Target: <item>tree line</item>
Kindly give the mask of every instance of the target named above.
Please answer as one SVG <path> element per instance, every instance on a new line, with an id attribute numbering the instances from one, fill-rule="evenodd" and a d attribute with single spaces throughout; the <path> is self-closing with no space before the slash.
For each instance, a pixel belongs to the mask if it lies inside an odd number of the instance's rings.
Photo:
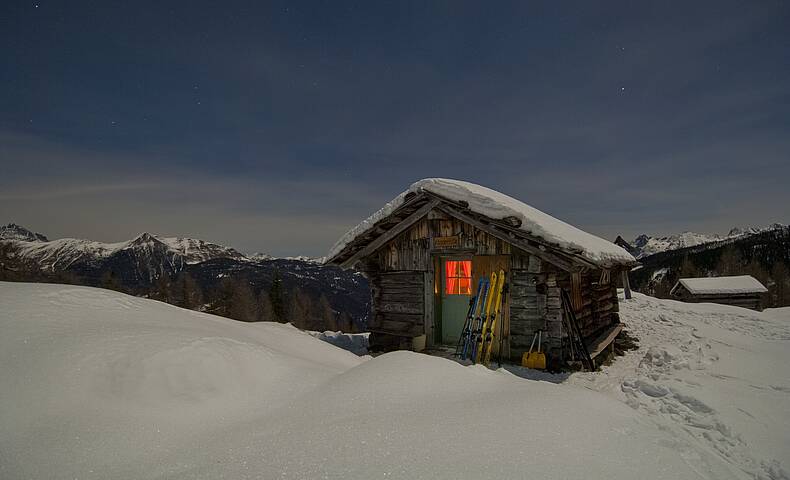
<path id="1" fill-rule="evenodd" d="M 786 228 L 760 235 L 755 241 L 739 242 L 724 246 L 675 256 L 665 255 L 661 261 L 641 270 L 634 271 L 631 275 L 635 290 L 661 298 L 669 298 L 671 290 L 679 278 L 688 278 L 714 276 L 750 275 L 762 283 L 769 291 L 762 296 L 762 304 L 764 308 L 790 306 L 790 229 Z M 666 268 L 667 272 L 654 278 L 653 274 L 662 268 Z"/>
<path id="2" fill-rule="evenodd" d="M 188 272 L 182 271 L 172 278 L 163 275 L 156 281 L 148 295 L 150 298 L 183 307 L 247 322 L 269 321 L 283 323 L 290 323 L 300 329 L 322 331 L 326 330 L 350 332 L 354 332 L 358 330 L 352 319 L 347 313 L 334 310 L 326 295 L 322 293 L 317 296 L 311 295 L 298 287 L 286 289 L 278 273 L 275 273 L 271 284 L 257 287 L 246 278 L 228 276 L 222 279 L 216 288 L 205 290 L 199 284 Z M 100 286 L 117 290 L 121 285 L 113 281 L 111 274 L 105 274 Z"/>

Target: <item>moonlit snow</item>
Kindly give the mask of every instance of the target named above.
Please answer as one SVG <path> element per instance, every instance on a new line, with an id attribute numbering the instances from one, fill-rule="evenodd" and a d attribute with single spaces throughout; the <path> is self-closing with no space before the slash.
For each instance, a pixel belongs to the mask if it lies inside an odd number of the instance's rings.
<path id="1" fill-rule="evenodd" d="M 96 288 L 0 282 L 0 478 L 405 478 L 496 478 L 717 479 L 786 478 L 790 436 L 790 320 L 783 309 L 764 314 L 733 307 L 663 301 L 640 295 L 621 304 L 622 318 L 641 345 L 599 372 L 556 376 L 518 369 L 493 371 L 411 352 L 397 352 L 373 358 L 358 357 L 287 325 L 267 323 L 247 324 Z"/>

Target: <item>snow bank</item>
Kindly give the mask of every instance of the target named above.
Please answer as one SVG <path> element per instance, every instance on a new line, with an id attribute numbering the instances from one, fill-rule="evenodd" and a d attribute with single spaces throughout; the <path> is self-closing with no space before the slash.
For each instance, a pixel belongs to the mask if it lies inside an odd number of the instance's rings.
<path id="1" fill-rule="evenodd" d="M 746 275 L 740 276 L 707 277 L 701 278 L 683 278 L 678 280 L 691 294 L 729 294 L 752 293 L 763 293 L 769 291 L 760 282 L 751 276 Z"/>
<path id="2" fill-rule="evenodd" d="M 610 479 L 691 478 L 694 474 L 664 433 L 640 419 L 639 412 L 608 396 L 578 387 L 523 380 L 506 372 L 463 366 L 449 360 L 400 351 L 367 361 L 283 324 L 246 324 L 99 289 L 56 285 L 0 283 L 0 478 L 464 478 L 605 478 Z"/>
<path id="3" fill-rule="evenodd" d="M 466 201 L 469 205 L 469 209 L 479 214 L 496 219 L 503 219 L 507 217 L 515 217 L 522 221 L 521 229 L 533 236 L 566 250 L 575 251 L 588 260 L 604 267 L 622 263 L 632 263 L 636 260 L 626 251 L 613 243 L 583 231 L 509 196 L 485 187 L 464 181 L 436 178 L 428 178 L 414 183 L 408 189 L 344 235 L 332 248 L 327 257 L 331 259 L 341 251 L 354 239 L 372 227 L 375 223 L 389 215 L 404 203 L 406 195 L 411 192 L 417 193 L 428 191 L 453 201 Z"/>
<path id="4" fill-rule="evenodd" d="M 771 318 L 790 323 L 790 306 L 786 307 L 770 308 L 763 310 L 763 314 Z"/>
<path id="5" fill-rule="evenodd" d="M 620 293 L 620 315 L 629 332 L 639 339 L 639 349 L 629 352 L 598 374 L 583 373 L 573 375 L 568 383 L 592 389 L 624 402 L 667 435 L 666 444 L 671 445 L 702 478 L 790 479 L 790 373 L 786 367 L 790 362 L 790 309 L 775 309 L 769 313 L 716 304 L 691 304 L 669 300 L 660 300 L 636 293 L 632 300 L 625 300 Z"/>
<path id="6" fill-rule="evenodd" d="M 326 331 L 322 332 L 314 331 L 307 331 L 310 335 L 338 347 L 351 352 L 357 355 L 365 355 L 368 353 L 369 341 L 369 333 L 363 333 L 353 334 L 340 332 Z"/>

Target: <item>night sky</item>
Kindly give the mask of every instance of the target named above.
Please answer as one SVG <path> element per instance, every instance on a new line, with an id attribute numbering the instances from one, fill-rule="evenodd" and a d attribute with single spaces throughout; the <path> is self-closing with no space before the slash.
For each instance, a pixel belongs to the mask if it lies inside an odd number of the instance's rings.
<path id="1" fill-rule="evenodd" d="M 605 238 L 684 231 L 727 232 L 728 228 L 790 221 L 790 3 L 773 1 L 714 2 L 321 2 L 42 2 L 2 1 L 0 13 L 0 223 L 16 222 L 54 238 L 69 236 L 107 241 L 126 240 L 141 232 L 190 236 L 275 255 L 324 255 L 339 236 L 419 178 L 435 176 L 463 179 L 494 188 Z"/>

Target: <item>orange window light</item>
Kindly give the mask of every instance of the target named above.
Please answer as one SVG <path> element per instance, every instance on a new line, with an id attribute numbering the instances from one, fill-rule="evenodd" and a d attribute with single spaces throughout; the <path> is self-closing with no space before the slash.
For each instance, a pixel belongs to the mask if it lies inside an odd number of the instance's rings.
<path id="1" fill-rule="evenodd" d="M 464 260 L 460 261 L 452 260 L 445 261 L 445 276 L 446 280 L 445 287 L 445 295 L 471 295 L 471 260 Z"/>

